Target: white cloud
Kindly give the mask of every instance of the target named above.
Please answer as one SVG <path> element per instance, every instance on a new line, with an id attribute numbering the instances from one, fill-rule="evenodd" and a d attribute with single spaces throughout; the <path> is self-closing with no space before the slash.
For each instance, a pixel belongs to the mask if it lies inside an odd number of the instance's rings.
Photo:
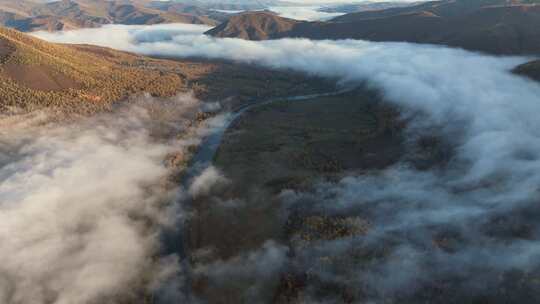
<path id="1" fill-rule="evenodd" d="M 340 211 L 365 210 L 373 222 L 375 233 L 364 239 L 350 240 L 358 248 L 368 247 L 387 239 L 400 241 L 389 245 L 388 260 L 368 269 L 349 268 L 346 272 L 333 274 L 339 279 L 346 274 L 359 279 L 358 286 L 366 282 L 382 293 L 414 290 L 415 284 L 457 273 L 491 286 L 499 283 L 490 281 L 491 270 L 520 269 L 526 271 L 538 266 L 540 247 L 538 236 L 540 229 L 535 207 L 540 197 L 538 190 L 540 183 L 540 84 L 509 72 L 517 65 L 530 59 L 522 57 L 496 57 L 438 46 L 401 43 L 378 43 L 351 40 L 331 41 L 313 41 L 302 39 L 291 39 L 257 42 L 234 39 L 216 39 L 201 35 L 202 27 L 188 34 L 181 33 L 181 24 L 155 28 L 133 29 L 124 34 L 125 41 L 104 41 L 103 45 L 145 54 L 185 57 L 195 56 L 257 64 L 276 69 L 291 69 L 319 76 L 338 78 L 344 83 L 365 83 L 381 92 L 386 101 L 406 111 L 423 113 L 420 127 L 428 126 L 451 144 L 455 151 L 449 167 L 439 172 L 421 172 L 399 165 L 376 175 L 349 177 L 336 184 L 321 185 L 312 198 L 326 208 L 331 204 Z M 96 36 L 106 35 L 107 28 L 97 30 L 37 35 L 58 42 L 81 42 L 97 40 Z M 526 224 L 533 238 L 525 239 L 497 235 L 497 231 L 488 233 L 485 229 L 509 229 L 510 225 L 491 223 L 499 218 L 516 220 L 519 225 Z M 455 252 L 446 252 L 433 247 L 434 233 L 449 230 L 460 235 L 460 245 Z M 343 240 L 325 242 L 297 254 L 309 257 L 319 252 L 325 256 L 338 256 Z M 393 276 L 391 270 L 401 267 L 410 271 L 400 276 Z M 436 265 L 431 269 L 417 269 L 422 265 Z M 476 268 L 485 269 L 486 273 L 479 273 Z M 159 41 L 151 37 L 167 37 Z"/>
<path id="2" fill-rule="evenodd" d="M 178 271 L 175 257 L 156 258 L 161 246 L 159 236 L 162 228 L 174 223 L 178 214 L 169 211 L 177 195 L 177 185 L 168 182 L 168 171 L 163 162 L 169 153 L 181 152 L 192 142 L 175 141 L 157 141 L 153 136 L 165 128 L 182 133 L 183 120 L 198 107 L 198 101 L 190 96 L 182 96 L 159 103 L 147 96 L 128 106 L 123 106 L 113 112 L 79 120 L 75 123 L 53 123 L 48 113 L 41 112 L 22 115 L 0 115 L 0 251 L 0 302 L 7 304 L 29 303 L 44 304 L 94 303 L 98 302 L 117 303 L 127 300 L 140 299 L 143 293 L 159 287 L 159 282 Z"/>
<path id="3" fill-rule="evenodd" d="M 211 166 L 203 170 L 201 174 L 195 177 L 190 186 L 189 193 L 194 197 L 198 197 L 202 195 L 208 195 L 213 188 L 220 185 L 227 183 L 227 180 L 223 174 L 218 171 L 215 167 Z"/>
<path id="4" fill-rule="evenodd" d="M 388 100 L 410 109 L 426 111 L 436 121 L 441 123 L 457 119 L 468 121 L 467 140 L 461 148 L 477 166 L 473 167 L 476 179 L 491 174 L 499 169 L 498 163 L 505 158 L 510 157 L 513 153 L 500 149 L 512 143 L 507 149 L 514 150 L 522 147 L 520 141 L 534 142 L 540 124 L 533 114 L 540 110 L 537 100 L 540 95 L 540 85 L 512 74 L 508 71 L 528 58 L 508 57 L 492 57 L 456 49 L 427 45 L 419 45 L 403 43 L 376 43 L 352 40 L 332 41 L 312 41 L 304 39 L 288 39 L 258 42 L 235 39 L 217 39 L 193 33 L 185 34 L 181 31 L 182 24 L 129 30 L 125 29 L 125 39 L 107 41 L 100 44 L 140 53 L 181 57 L 198 56 L 229 59 L 241 62 L 260 64 L 272 68 L 289 68 L 315 75 L 338 78 L 345 82 L 360 82 L 365 80 L 383 92 Z M 60 33 L 37 33 L 40 37 L 59 42 L 91 42 L 106 34 L 110 28 L 104 28 Z M 161 41 L 156 41 L 155 37 L 167 37 Z M 204 27 L 199 27 L 199 32 L 203 31 Z"/>
<path id="5" fill-rule="evenodd" d="M 239 255 L 226 260 L 220 260 L 214 261 L 208 264 L 201 264 L 195 265 L 194 273 L 205 278 L 214 286 L 227 288 L 227 286 L 240 293 L 244 302 L 255 303 L 263 303 L 263 299 L 271 298 L 278 281 L 279 276 L 287 260 L 288 247 L 269 240 L 260 247 L 252 251 L 244 252 Z"/>
<path id="6" fill-rule="evenodd" d="M 312 21 L 325 21 L 345 14 L 346 13 L 332 12 L 325 12 L 322 8 L 330 7 L 342 4 L 363 4 L 383 2 L 406 3 L 410 3 L 421 2 L 414 0 L 396 0 L 392 1 L 386 0 L 335 0 L 294 0 L 292 1 L 287 1 L 283 3 L 276 3 L 275 5 L 271 5 L 265 8 L 277 14 L 282 17 L 299 20 Z M 232 14 L 246 12 L 242 10 L 215 10 L 217 11 Z"/>
<path id="7" fill-rule="evenodd" d="M 272 6 L 267 9 L 276 13 L 280 16 L 284 17 L 298 20 L 315 21 L 320 20 L 322 21 L 331 19 L 338 16 L 344 15 L 344 13 L 330 13 L 321 11 L 322 6 Z"/>

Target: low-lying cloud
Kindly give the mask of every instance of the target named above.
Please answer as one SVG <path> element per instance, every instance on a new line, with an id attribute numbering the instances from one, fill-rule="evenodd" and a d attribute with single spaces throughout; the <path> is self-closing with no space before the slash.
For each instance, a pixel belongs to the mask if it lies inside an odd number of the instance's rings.
<path id="1" fill-rule="evenodd" d="M 194 270 L 195 274 L 206 278 L 212 286 L 211 288 L 228 288 L 242 291 L 242 300 L 251 303 L 265 303 L 260 299 L 270 298 L 277 282 L 280 274 L 287 261 L 287 254 L 288 248 L 273 241 L 266 241 L 259 249 L 241 254 L 225 261 L 219 260 L 206 264 L 199 264 Z M 220 296 L 217 292 L 216 296 Z"/>
<path id="2" fill-rule="evenodd" d="M 534 282 L 540 267 L 540 226 L 535 206 L 539 200 L 540 168 L 540 84 L 510 73 L 515 66 L 529 59 L 521 57 L 496 57 L 438 46 L 401 43 L 376 43 L 350 40 L 334 41 L 315 41 L 296 39 L 256 42 L 233 39 L 216 39 L 199 34 L 204 30 L 177 34 L 182 26 L 168 26 L 125 29 L 123 41 L 105 41 L 102 45 L 152 55 L 217 58 L 262 65 L 270 68 L 295 70 L 319 76 L 337 78 L 344 84 L 365 84 L 380 91 L 385 101 L 401 109 L 404 114 L 421 113 L 421 121 L 412 119 L 409 132 L 423 133 L 436 127 L 439 137 L 453 146 L 453 154 L 447 166 L 429 171 L 420 171 L 404 163 L 379 172 L 348 177 L 337 183 L 323 183 L 312 193 L 285 192 L 281 197 L 293 207 L 308 202 L 309 208 L 335 216 L 355 216 L 368 219 L 371 224 L 368 234 L 318 242 L 312 245 L 296 248 L 295 263 L 308 268 L 324 260 L 326 264 L 309 270 L 321 280 L 341 284 L 345 282 L 362 290 L 356 292 L 367 299 L 379 300 L 385 297 L 405 298 L 426 288 L 440 290 L 447 286 L 455 286 L 457 303 L 471 295 L 486 295 L 513 280 L 505 275 L 512 270 L 524 273 L 528 283 Z M 38 33 L 40 37 L 59 42 L 92 42 L 105 32 L 98 30 L 50 34 Z M 334 261 L 326 257 L 352 257 Z M 362 260 L 366 252 L 373 254 L 371 258 Z M 519 294 L 529 294 L 528 289 Z"/>
<path id="3" fill-rule="evenodd" d="M 180 193 L 176 182 L 170 177 L 175 168 L 168 168 L 166 160 L 171 154 L 181 158 L 189 145 L 197 144 L 201 136 L 209 132 L 202 129 L 178 140 L 177 135 L 185 135 L 187 123 L 200 106 L 200 102 L 189 95 L 181 95 L 165 101 L 143 96 L 108 113 L 64 123 L 54 122 L 54 114 L 43 112 L 4 115 L 0 117 L 0 249 L 0 302 L 8 304 L 45 303 L 65 304 L 72 303 L 124 303 L 128 301 L 141 302 L 171 276 L 180 271 L 178 261 L 182 257 L 160 256 L 160 235 L 162 228 L 175 224 L 181 215 L 173 204 Z"/>
<path id="4" fill-rule="evenodd" d="M 294 19 L 298 20 L 311 21 L 323 21 L 331 19 L 345 14 L 343 13 L 335 13 L 325 12 L 321 10 L 324 7 L 311 5 L 309 6 L 272 6 L 267 9 L 277 14 L 282 17 Z"/>

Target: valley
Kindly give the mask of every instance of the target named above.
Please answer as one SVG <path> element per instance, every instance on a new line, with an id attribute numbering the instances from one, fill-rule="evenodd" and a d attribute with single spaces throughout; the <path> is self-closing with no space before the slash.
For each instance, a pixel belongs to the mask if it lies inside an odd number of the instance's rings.
<path id="1" fill-rule="evenodd" d="M 540 63 L 540 4 L 535 0 L 450 0 L 407 2 L 309 3 L 310 9 L 342 15 L 330 20 L 305 21 L 282 17 L 270 8 L 299 8 L 302 4 L 279 1 L 211 0 L 153 1 L 141 0 L 66 0 L 49 2 L 0 0 L 0 30 L 0 249 L 0 303 L 12 304 L 261 303 L 283 304 L 320 303 L 460 303 L 527 304 L 540 302 L 540 233 L 538 201 L 540 154 Z"/>

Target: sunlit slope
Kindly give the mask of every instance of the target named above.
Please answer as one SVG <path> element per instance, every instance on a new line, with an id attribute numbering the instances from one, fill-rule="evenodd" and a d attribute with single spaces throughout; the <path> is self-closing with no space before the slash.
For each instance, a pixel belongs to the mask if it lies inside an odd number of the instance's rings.
<path id="1" fill-rule="evenodd" d="M 144 91 L 156 96 L 170 96 L 182 88 L 183 82 L 180 76 L 163 70 L 161 61 L 103 48 L 88 46 L 73 46 L 52 44 L 10 29 L 0 28 L 0 111 L 13 107 L 29 110 L 38 107 L 58 106 L 64 109 L 71 108 L 78 111 L 95 110 L 130 95 Z"/>
<path id="2" fill-rule="evenodd" d="M 279 35 L 290 31 L 300 22 L 292 19 L 280 17 L 273 13 L 264 11 L 262 12 L 253 12 L 240 14 L 230 17 L 227 21 L 212 29 L 205 33 L 209 35 L 222 38 L 240 38 L 248 40 L 265 40 L 275 38 Z"/>
<path id="3" fill-rule="evenodd" d="M 23 0 L 0 0 L 0 24 L 15 29 L 26 32 L 40 30 L 47 30 L 51 31 L 81 28 L 97 27 L 107 24 L 128 24 L 145 25 L 167 23 L 182 23 L 215 25 L 217 22 L 206 16 L 181 12 L 157 10 L 150 7 L 148 2 L 142 3 L 134 1 L 82 0 L 67 0 L 46 2 Z"/>

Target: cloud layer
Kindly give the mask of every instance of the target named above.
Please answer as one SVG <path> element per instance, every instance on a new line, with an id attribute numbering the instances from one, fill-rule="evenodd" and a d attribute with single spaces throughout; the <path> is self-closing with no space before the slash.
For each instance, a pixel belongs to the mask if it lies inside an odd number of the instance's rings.
<path id="1" fill-rule="evenodd" d="M 232 39 L 214 39 L 200 34 L 205 27 L 168 26 L 135 28 L 113 27 L 54 34 L 39 33 L 40 37 L 59 42 L 90 42 L 145 54 L 184 57 L 195 56 L 257 64 L 276 69 L 291 69 L 319 76 L 337 78 L 344 84 L 365 84 L 380 91 L 385 101 L 394 105 L 413 118 L 408 131 L 411 137 L 435 134 L 453 147 L 453 155 L 446 167 L 428 172 L 416 170 L 404 163 L 374 174 L 348 177 L 339 182 L 319 185 L 314 193 L 286 193 L 281 197 L 292 206 L 309 202 L 309 208 L 338 216 L 351 215 L 368 218 L 373 226 L 367 235 L 320 242 L 312 246 L 298 248 L 296 262 L 307 267 L 328 256 L 351 257 L 351 251 L 374 252 L 378 259 L 362 263 L 353 260 L 312 270 L 318 277 L 335 282 L 351 282 L 355 286 L 364 286 L 363 295 L 368 298 L 379 299 L 385 296 L 405 297 L 426 287 L 453 286 L 459 291 L 474 290 L 473 294 L 481 294 L 498 289 L 506 277 L 500 275 L 513 270 L 520 271 L 533 282 L 540 264 L 540 226 L 535 206 L 539 200 L 540 172 L 540 84 L 512 74 L 511 69 L 529 58 L 511 57 L 495 57 L 437 46 L 400 43 L 376 43 L 350 40 L 336 41 L 316 41 L 288 39 L 273 41 L 255 42 Z M 118 40 L 101 41 L 101 37 L 111 29 L 117 30 Z"/>
<path id="2" fill-rule="evenodd" d="M 321 11 L 322 6 L 315 6 L 312 5 L 308 6 L 272 6 L 267 9 L 278 14 L 279 16 L 298 20 L 315 21 L 322 21 L 331 19 L 345 14 L 343 13 L 330 13 Z"/>
<path id="3" fill-rule="evenodd" d="M 8 304 L 31 303 L 119 303 L 128 300 L 141 301 L 171 275 L 179 271 L 176 257 L 159 257 L 161 229 L 176 222 L 178 208 L 172 204 L 179 194 L 177 185 L 169 179 L 170 171 L 163 161 L 171 154 L 182 154 L 189 145 L 194 144 L 207 132 L 202 129 L 193 136 L 180 141 L 163 134 L 183 134 L 186 121 L 199 108 L 199 102 L 188 94 L 164 101 L 144 97 L 116 109 L 110 113 L 69 123 L 55 123 L 53 114 L 42 112 L 37 113 L 4 115 L 0 117 L 0 248 L 0 302 Z"/>

